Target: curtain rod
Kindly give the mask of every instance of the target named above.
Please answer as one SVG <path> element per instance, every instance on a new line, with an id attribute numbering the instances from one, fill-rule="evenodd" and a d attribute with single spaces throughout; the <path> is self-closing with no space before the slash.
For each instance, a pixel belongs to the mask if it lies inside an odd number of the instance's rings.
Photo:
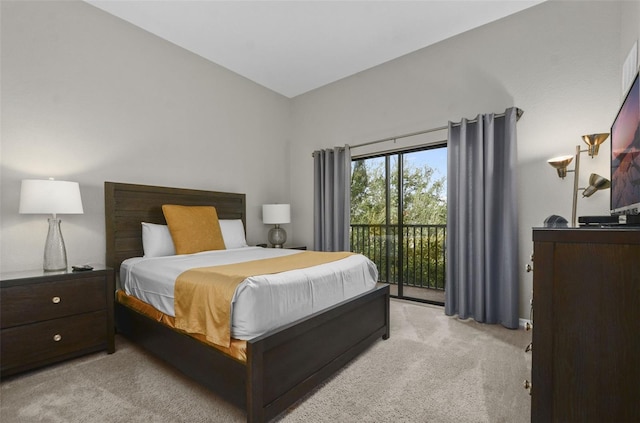
<path id="1" fill-rule="evenodd" d="M 393 141 L 398 139 L 405 138 L 428 133 L 440 131 L 448 129 L 448 125 L 439 127 L 423 130 L 415 132 L 387 138 L 372 141 L 349 146 L 351 149 L 370 145 L 384 142 Z M 523 109 L 516 108 L 516 120 L 518 121 L 524 113 Z M 500 114 L 496 114 L 495 117 L 505 117 L 505 112 Z M 472 123 L 477 122 L 477 118 L 467 121 L 468 123 Z M 453 126 L 459 126 L 461 123 L 454 123 Z"/>

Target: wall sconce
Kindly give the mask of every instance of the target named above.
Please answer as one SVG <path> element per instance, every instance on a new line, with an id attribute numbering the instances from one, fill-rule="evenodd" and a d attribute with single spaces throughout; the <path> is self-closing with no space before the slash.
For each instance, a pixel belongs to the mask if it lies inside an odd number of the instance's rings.
<path id="1" fill-rule="evenodd" d="M 580 159 L 580 154 L 586 151 L 591 158 L 595 157 L 599 151 L 599 147 L 608 137 L 609 133 L 599 133 L 597 134 L 583 135 L 582 138 L 589 148 L 581 150 L 579 145 L 576 146 L 576 151 L 575 155 L 568 155 L 551 158 L 547 162 L 556 169 L 559 177 L 564 179 L 569 171 L 574 173 L 574 180 L 571 225 L 575 228 L 576 222 L 577 194 L 579 190 L 583 190 L 583 197 L 589 197 L 598 190 L 610 188 L 610 181 L 599 175 L 595 174 L 591 174 L 589 181 L 590 185 L 586 188 L 578 188 Z M 575 167 L 572 171 L 567 169 L 568 165 L 572 162 L 575 157 Z"/>
<path id="2" fill-rule="evenodd" d="M 49 227 L 45 245 L 43 269 L 47 271 L 56 271 L 67 270 L 67 259 L 65 246 L 60 227 L 61 220 L 57 218 L 55 214 L 83 214 L 83 209 L 78 182 L 56 181 L 52 179 L 46 180 L 22 180 L 21 187 L 19 214 L 52 214 L 52 218 L 48 219 Z"/>
<path id="3" fill-rule="evenodd" d="M 269 243 L 275 248 L 282 248 L 287 238 L 286 231 L 278 225 L 283 224 L 290 223 L 290 204 L 266 204 L 262 206 L 263 208 L 263 224 L 274 224 L 275 226 L 269 231 L 268 236 Z"/>

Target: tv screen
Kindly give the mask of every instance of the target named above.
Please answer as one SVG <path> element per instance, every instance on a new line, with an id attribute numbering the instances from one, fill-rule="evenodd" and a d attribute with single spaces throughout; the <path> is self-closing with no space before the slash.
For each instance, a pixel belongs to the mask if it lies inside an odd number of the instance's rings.
<path id="1" fill-rule="evenodd" d="M 640 93 L 639 78 L 637 74 L 635 79 L 613 123 L 611 130 L 611 214 L 640 214 Z"/>

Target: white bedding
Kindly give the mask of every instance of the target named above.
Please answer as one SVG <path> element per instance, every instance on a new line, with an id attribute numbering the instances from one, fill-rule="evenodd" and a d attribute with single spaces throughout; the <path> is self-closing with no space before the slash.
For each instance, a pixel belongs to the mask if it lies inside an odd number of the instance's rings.
<path id="1" fill-rule="evenodd" d="M 231 324 L 231 334 L 233 338 L 247 340 L 311 314 L 374 288 L 378 275 L 376 265 L 363 255 L 353 255 L 344 259 L 322 265 L 270 275 L 255 276 L 245 279 L 237 288 L 232 301 Z M 142 300 L 164 313 L 175 317 L 174 304 L 174 287 L 176 278 L 187 269 L 235 263 L 301 253 L 295 250 L 253 247 L 242 248 L 163 257 L 143 257 L 127 259 L 122 264 L 120 273 L 122 286 L 126 293 Z"/>

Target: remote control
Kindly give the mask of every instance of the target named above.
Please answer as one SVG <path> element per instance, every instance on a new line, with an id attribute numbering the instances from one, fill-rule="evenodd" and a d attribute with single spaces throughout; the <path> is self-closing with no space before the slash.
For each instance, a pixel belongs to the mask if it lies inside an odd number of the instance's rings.
<path id="1" fill-rule="evenodd" d="M 72 266 L 72 270 L 75 271 L 89 271 L 93 270 L 93 267 L 88 265 L 83 265 L 79 266 Z"/>

